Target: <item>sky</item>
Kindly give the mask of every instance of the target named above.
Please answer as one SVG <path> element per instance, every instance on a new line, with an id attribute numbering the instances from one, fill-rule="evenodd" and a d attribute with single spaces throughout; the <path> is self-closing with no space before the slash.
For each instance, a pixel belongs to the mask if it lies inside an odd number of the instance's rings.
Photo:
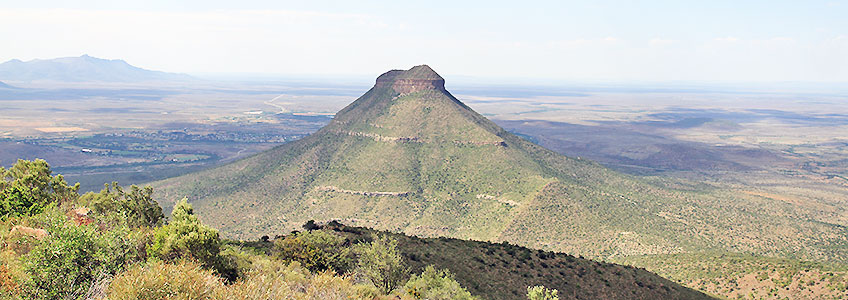
<path id="1" fill-rule="evenodd" d="M 487 78 L 510 78 L 564 80 L 769 82 L 790 81 L 811 82 L 848 82 L 848 0 L 750 1 L 602 1 L 435 1 L 245 1 L 38 1 L 0 0 L 0 61 L 41 59 L 84 55 L 123 60 L 142 68 L 194 74 L 222 73 L 312 75 L 374 75 L 390 69 L 404 69 L 426 63 L 441 74 Z"/>

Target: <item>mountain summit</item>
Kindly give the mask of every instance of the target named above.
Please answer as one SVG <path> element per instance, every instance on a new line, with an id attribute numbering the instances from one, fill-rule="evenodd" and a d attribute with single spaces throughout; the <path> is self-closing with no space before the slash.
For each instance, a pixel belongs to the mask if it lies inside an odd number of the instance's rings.
<path id="1" fill-rule="evenodd" d="M 427 65 L 420 65 L 408 70 L 393 70 L 385 73 L 378 77 L 376 83 L 377 86 L 390 85 L 395 92 L 402 93 L 408 93 L 428 89 L 432 89 L 441 91 L 445 91 L 444 84 L 445 80 Z"/>
<path id="2" fill-rule="evenodd" d="M 787 218 L 785 211 L 772 209 L 767 201 L 739 200 L 730 194 L 662 179 L 642 179 L 614 172 L 592 161 L 565 157 L 511 134 L 460 102 L 444 88 L 444 79 L 425 64 L 406 70 L 393 70 L 379 76 L 371 90 L 337 113 L 331 123 L 308 137 L 223 166 L 154 183 L 164 207 L 187 196 L 201 218 L 231 237 L 251 238 L 288 232 L 309 220 L 337 220 L 347 224 L 428 236 L 441 236 L 490 241 L 507 241 L 536 248 L 600 257 L 725 249 L 766 253 L 796 252 L 796 238 L 787 238 L 782 232 L 798 232 L 811 242 L 802 245 L 811 256 L 835 250 L 848 257 L 848 251 L 828 249 L 826 237 L 848 234 L 845 229 L 797 216 Z M 762 244 L 749 244 L 747 236 L 757 236 Z"/>
<path id="3" fill-rule="evenodd" d="M 112 60 L 102 59 L 86 55 L 76 57 L 67 57 L 43 60 L 37 59 L 25 62 L 15 59 L 0 64 L 0 79 L 6 80 L 25 81 L 48 80 L 70 82 L 86 82 L 90 81 L 107 82 L 131 82 L 154 81 L 179 81 L 194 80 L 191 76 L 185 74 L 169 73 L 144 69 L 133 66 L 122 60 Z"/>

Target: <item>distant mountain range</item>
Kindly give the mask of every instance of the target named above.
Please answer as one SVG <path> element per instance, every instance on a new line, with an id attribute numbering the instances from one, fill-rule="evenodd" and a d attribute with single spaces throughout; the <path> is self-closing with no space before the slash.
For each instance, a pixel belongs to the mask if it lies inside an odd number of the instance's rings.
<path id="1" fill-rule="evenodd" d="M 0 80 L 19 81 L 38 81 L 42 80 L 72 82 L 86 82 L 90 81 L 105 82 L 132 82 L 155 81 L 183 81 L 194 80 L 191 76 L 184 74 L 155 71 L 135 67 L 122 60 L 110 60 L 97 58 L 86 55 L 78 57 L 70 57 L 50 59 L 37 59 L 25 62 L 15 59 L 0 64 Z"/>
<path id="2" fill-rule="evenodd" d="M 9 85 L 1 81 L 0 82 L 0 88 L 10 89 L 12 88 L 16 88 L 14 87 Z"/>

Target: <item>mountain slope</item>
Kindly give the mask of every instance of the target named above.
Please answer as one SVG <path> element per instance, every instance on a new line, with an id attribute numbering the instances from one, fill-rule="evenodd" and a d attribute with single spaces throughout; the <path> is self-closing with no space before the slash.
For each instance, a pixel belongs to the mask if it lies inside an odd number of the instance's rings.
<path id="1" fill-rule="evenodd" d="M 648 267 L 660 275 L 690 287 L 731 299 L 747 298 L 760 299 L 848 299 L 848 267 L 840 264 L 826 264 L 788 259 L 774 258 L 734 253 L 691 253 L 633 256 L 620 259 L 615 262 L 638 267 Z"/>
<path id="2" fill-rule="evenodd" d="M 0 81 L 0 88 L 7 89 L 11 89 L 16 88 L 5 83 Z"/>
<path id="3" fill-rule="evenodd" d="M 457 281 L 474 295 L 486 299 L 526 299 L 526 287 L 541 285 L 558 290 L 561 299 L 712 299 L 704 294 L 680 285 L 640 268 L 594 261 L 566 254 L 530 249 L 505 243 L 494 243 L 444 238 L 420 238 L 397 233 L 381 232 L 361 227 L 353 227 L 331 223 L 318 230 L 343 237 L 353 245 L 371 240 L 375 234 L 387 235 L 398 242 L 398 247 L 411 273 L 419 273 L 429 264 L 439 269 L 449 269 Z M 271 242 L 242 242 L 243 245 L 273 253 Z"/>
<path id="4" fill-rule="evenodd" d="M 18 60 L 11 60 L 0 64 L 0 79 L 22 81 L 47 80 L 71 82 L 99 81 L 106 82 L 167 81 L 178 81 L 193 80 L 189 75 L 147 70 L 133 66 L 122 60 L 108 60 L 85 55 L 78 57 L 70 57 L 42 60 L 38 59 L 25 62 Z"/>
<path id="5" fill-rule="evenodd" d="M 562 156 L 513 135 L 464 105 L 444 89 L 444 80 L 427 66 L 418 66 L 406 71 L 393 70 L 380 76 L 372 89 L 338 113 L 330 124 L 306 138 L 224 166 L 155 183 L 160 198 L 167 203 L 187 195 L 201 217 L 232 237 L 247 238 L 289 230 L 310 219 L 322 220 L 337 219 L 349 224 L 427 236 L 442 236 L 491 241 L 507 241 L 532 247 L 597 257 L 668 253 L 715 249 L 828 260 L 845 260 L 848 252 L 844 219 L 821 220 L 789 203 L 730 193 L 707 185 L 656 178 L 638 178 L 611 171 L 594 162 Z"/>

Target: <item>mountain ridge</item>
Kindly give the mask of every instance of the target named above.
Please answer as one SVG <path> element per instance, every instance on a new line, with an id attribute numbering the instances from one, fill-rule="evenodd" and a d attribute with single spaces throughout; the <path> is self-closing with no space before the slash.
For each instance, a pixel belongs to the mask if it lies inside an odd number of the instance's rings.
<path id="1" fill-rule="evenodd" d="M 145 69 L 133 66 L 123 60 L 117 59 L 110 60 L 93 57 L 86 54 L 78 57 L 66 57 L 50 59 L 36 59 L 28 61 L 22 61 L 18 59 L 13 59 L 0 64 L 0 79 L 18 81 L 33 81 L 46 80 L 70 82 L 85 82 L 89 81 L 108 82 L 166 81 L 189 81 L 195 79 L 187 74 L 170 73 Z"/>

